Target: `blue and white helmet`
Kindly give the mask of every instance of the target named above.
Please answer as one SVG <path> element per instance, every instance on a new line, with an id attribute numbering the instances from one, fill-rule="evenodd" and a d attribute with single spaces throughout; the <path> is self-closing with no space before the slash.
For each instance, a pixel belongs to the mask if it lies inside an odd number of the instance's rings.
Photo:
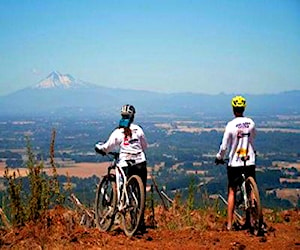
<path id="1" fill-rule="evenodd" d="M 123 105 L 121 109 L 121 116 L 124 117 L 122 116 L 127 116 L 129 118 L 133 118 L 135 114 L 135 110 L 134 106 L 133 106 L 129 104 L 125 104 L 127 105 Z"/>

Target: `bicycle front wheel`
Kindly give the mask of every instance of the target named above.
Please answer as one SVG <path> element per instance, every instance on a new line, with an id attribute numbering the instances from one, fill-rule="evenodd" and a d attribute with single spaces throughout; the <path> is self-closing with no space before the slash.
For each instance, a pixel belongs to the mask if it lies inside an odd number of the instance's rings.
<path id="1" fill-rule="evenodd" d="M 95 214 L 96 224 L 98 228 L 102 231 L 109 231 L 114 221 L 115 214 L 117 202 L 117 193 L 116 186 L 115 175 L 111 174 L 112 175 L 108 175 L 104 176 L 102 180 L 101 180 L 97 189 L 95 203 Z"/>
<path id="2" fill-rule="evenodd" d="M 250 177 L 247 178 L 246 183 L 246 187 L 249 204 L 249 209 L 248 213 L 249 217 L 249 222 L 250 230 L 253 234 L 258 235 L 262 227 L 263 219 L 261 203 L 259 193 L 256 182 L 255 182 L 254 178 L 250 176 Z"/>
<path id="3" fill-rule="evenodd" d="M 123 218 L 123 225 L 125 234 L 130 237 L 135 234 L 139 227 L 141 222 L 141 220 L 144 214 L 145 204 L 145 197 L 144 186 L 142 181 L 140 177 L 136 175 L 132 175 L 127 182 L 126 186 L 126 190 L 128 195 L 128 203 L 125 210 L 124 209 Z"/>

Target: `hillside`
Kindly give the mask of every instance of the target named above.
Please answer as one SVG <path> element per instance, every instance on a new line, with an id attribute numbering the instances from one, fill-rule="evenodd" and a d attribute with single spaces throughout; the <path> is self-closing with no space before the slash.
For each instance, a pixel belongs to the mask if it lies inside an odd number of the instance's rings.
<path id="1" fill-rule="evenodd" d="M 300 211 L 287 211 L 279 213 L 272 211 L 265 211 L 264 214 L 267 225 L 267 233 L 260 237 L 251 235 L 246 231 L 233 231 L 229 232 L 224 230 L 225 217 L 209 209 L 205 211 L 193 211 L 189 214 L 184 214 L 179 210 L 164 211 L 159 205 L 155 210 L 155 214 L 156 228 L 149 227 L 149 210 L 146 223 L 148 227 L 144 234 L 128 238 L 123 233 L 117 225 L 112 232 L 104 233 L 95 228 L 89 228 L 79 225 L 80 216 L 74 211 L 58 207 L 56 209 L 50 210 L 36 223 L 28 223 L 26 226 L 9 230 L 2 229 L 0 235 L 0 245 L 1 249 L 113 249 L 220 249 L 300 249 L 300 243 L 299 235 L 300 229 Z M 192 219 L 188 224 L 183 222 L 188 218 Z"/>

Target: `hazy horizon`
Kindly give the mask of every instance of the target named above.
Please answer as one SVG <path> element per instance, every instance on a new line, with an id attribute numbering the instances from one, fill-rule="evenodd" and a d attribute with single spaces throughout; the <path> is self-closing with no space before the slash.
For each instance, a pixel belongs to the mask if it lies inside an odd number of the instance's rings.
<path id="1" fill-rule="evenodd" d="M 128 90 L 138 90 L 151 92 L 163 94 L 201 94 L 214 96 L 221 95 L 254 95 L 252 96 L 259 95 L 280 94 L 280 93 L 289 92 L 300 91 L 300 89 L 294 89 L 281 91 L 270 93 L 257 93 L 237 92 L 224 92 L 222 91 L 218 93 L 207 93 L 201 92 L 181 91 L 165 91 L 150 89 L 149 90 L 145 89 L 141 89 L 121 87 L 106 86 L 88 82 L 89 83 L 93 85 L 91 86 L 95 86 L 114 89 L 123 90 L 121 89 Z M 37 85 L 37 83 L 33 84 L 31 84 L 20 89 L 13 91 L 9 93 L 0 94 L 0 97 L 3 97 L 18 92 L 18 91 L 30 88 L 35 88 Z M 75 76 L 71 75 L 72 77 L 76 78 L 76 80 L 80 80 L 84 81 L 84 79 L 78 79 Z M 47 76 L 42 79 L 40 80 L 43 80 L 48 77 Z M 55 71 L 59 73 L 61 72 Z M 51 71 L 50 74 L 52 73 Z M 62 74 L 65 75 L 67 74 Z"/>
<path id="2" fill-rule="evenodd" d="M 100 1 L 59 0 L 45 1 L 14 1 L 2 0 L 0 6 L 1 15 L 0 62 L 0 96 L 6 95 L 21 89 L 32 86 L 48 76 L 53 71 L 71 75 L 78 79 L 106 87 L 145 90 L 168 93 L 187 92 L 209 94 L 226 93 L 269 94 L 300 89 L 300 2 L 296 0 L 261 1 L 257 0 L 249 1 L 227 0 L 211 1 L 204 0 L 194 1 L 171 0 L 161 1 Z"/>

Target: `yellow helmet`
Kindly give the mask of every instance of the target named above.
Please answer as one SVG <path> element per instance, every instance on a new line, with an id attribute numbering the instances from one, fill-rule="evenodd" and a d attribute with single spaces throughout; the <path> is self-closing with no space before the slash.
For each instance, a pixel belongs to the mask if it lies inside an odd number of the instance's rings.
<path id="1" fill-rule="evenodd" d="M 231 102 L 232 106 L 232 107 L 237 108 L 235 107 L 245 108 L 246 106 L 246 99 L 242 96 L 236 96 L 234 97 L 233 97 Z"/>

